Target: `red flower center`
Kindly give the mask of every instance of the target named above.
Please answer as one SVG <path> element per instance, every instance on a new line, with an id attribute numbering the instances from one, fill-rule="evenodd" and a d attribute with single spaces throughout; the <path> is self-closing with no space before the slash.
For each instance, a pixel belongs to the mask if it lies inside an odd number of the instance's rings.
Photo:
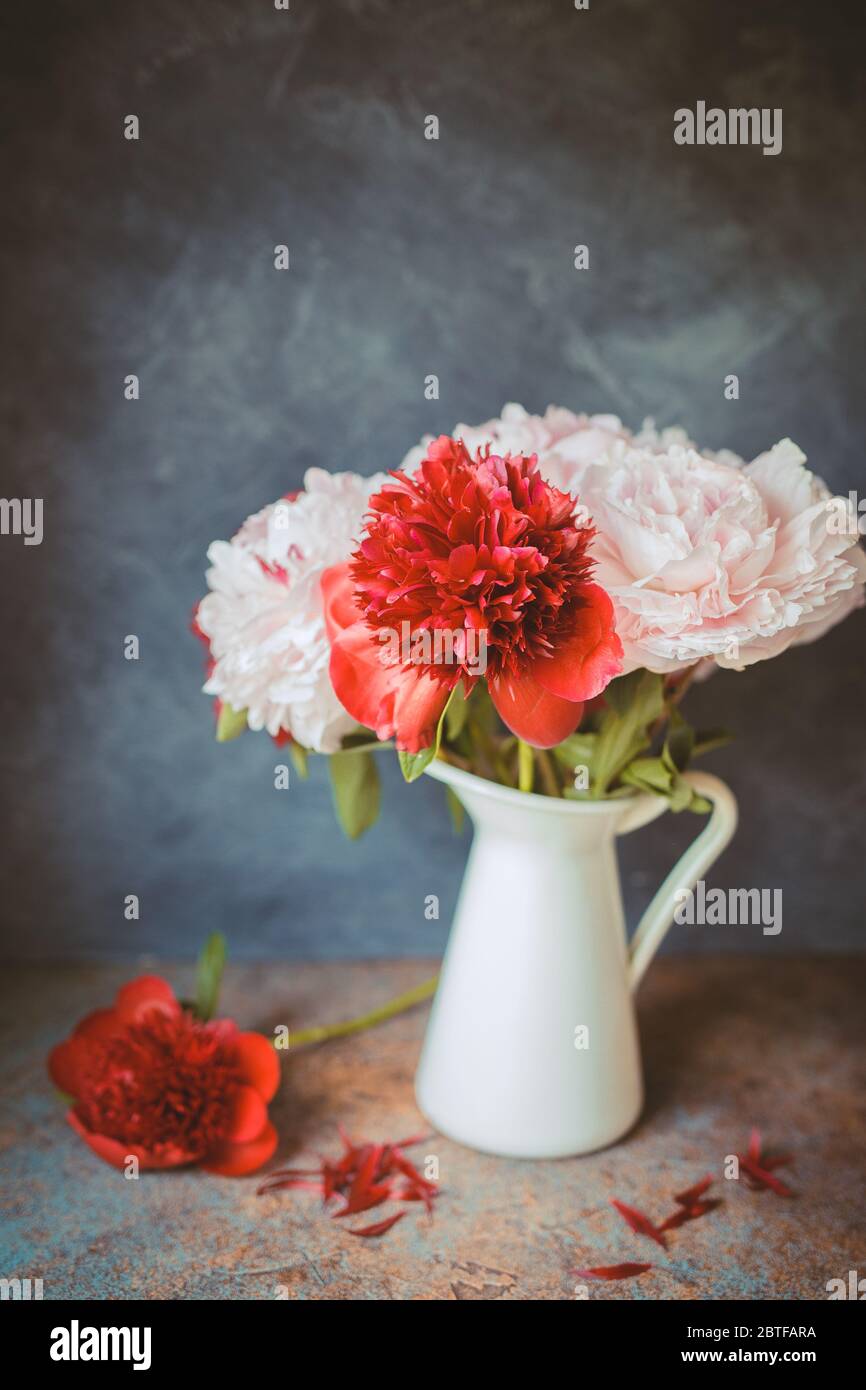
<path id="1" fill-rule="evenodd" d="M 184 1012 L 172 1017 L 153 1010 L 145 1019 L 93 1048 L 74 1109 L 89 1131 L 159 1154 L 176 1148 L 191 1159 L 201 1158 L 225 1135 L 233 1098 L 242 1081 L 230 1040 L 235 1028 L 216 1023 L 201 1024 Z"/>
<path id="2" fill-rule="evenodd" d="M 556 641 L 568 636 L 584 603 L 581 590 L 591 576 L 592 562 L 587 552 L 595 529 L 578 517 L 574 498 L 550 485 L 540 474 L 535 456 L 497 457 L 482 449 L 473 459 L 462 442 L 443 436 L 428 449 L 428 455 L 413 476 L 395 473 L 393 482 L 371 498 L 365 537 L 350 566 L 357 602 L 370 626 L 399 633 L 404 622 L 410 631 L 446 629 L 456 634 L 484 635 L 489 678 L 521 673 L 531 661 L 552 651 Z M 455 664 L 471 682 L 473 661 L 458 637 L 454 644 L 454 665 L 417 663 L 448 684 L 455 681 Z"/>

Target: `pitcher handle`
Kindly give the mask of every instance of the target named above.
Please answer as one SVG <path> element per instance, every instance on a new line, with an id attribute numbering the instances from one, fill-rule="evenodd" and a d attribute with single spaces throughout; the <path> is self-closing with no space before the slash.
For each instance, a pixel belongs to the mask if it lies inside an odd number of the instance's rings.
<path id="1" fill-rule="evenodd" d="M 716 860 L 731 840 L 737 825 L 738 816 L 736 799 L 726 784 L 712 774 L 689 771 L 683 776 L 697 792 L 712 802 L 713 808 L 706 826 L 668 875 L 645 911 L 629 946 L 628 978 L 632 991 L 636 989 L 672 923 L 679 892 L 693 889 L 698 880 Z M 667 808 L 663 801 L 658 809 L 653 804 L 638 803 L 632 814 L 627 813 L 619 828 L 619 833 L 625 833 L 648 823 Z"/>

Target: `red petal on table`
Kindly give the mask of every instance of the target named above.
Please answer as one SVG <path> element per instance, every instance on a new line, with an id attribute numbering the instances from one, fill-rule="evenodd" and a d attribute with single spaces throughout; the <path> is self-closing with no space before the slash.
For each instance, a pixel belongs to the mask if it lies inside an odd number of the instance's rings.
<path id="1" fill-rule="evenodd" d="M 335 1219 L 360 1213 L 380 1205 L 391 1198 L 392 1192 L 390 1182 L 377 1186 L 371 1186 L 354 1195 L 350 1195 L 344 1207 L 333 1214 Z"/>
<path id="2" fill-rule="evenodd" d="M 382 1221 L 364 1228 L 348 1229 L 348 1233 L 357 1236 L 367 1238 L 382 1235 L 406 1215 L 405 1211 L 400 1211 Z"/>
<path id="3" fill-rule="evenodd" d="M 437 1190 L 432 1191 L 428 1190 L 428 1185 L 408 1181 L 405 1186 L 393 1195 L 403 1201 L 422 1201 L 427 1212 L 431 1213 L 433 1209 L 433 1197 L 439 1194 Z"/>
<path id="4" fill-rule="evenodd" d="M 433 1194 L 437 1191 L 437 1185 L 433 1182 L 424 1178 L 410 1161 L 398 1150 L 394 1151 L 394 1166 L 413 1183 L 422 1187 Z"/>
<path id="5" fill-rule="evenodd" d="M 688 1207 L 683 1207 L 664 1221 L 658 1229 L 662 1232 L 679 1227 L 715 1209 L 722 1204 L 720 1199 L 711 1199 L 709 1200 L 698 1200 Z"/>
<path id="6" fill-rule="evenodd" d="M 637 1209 L 629 1206 L 616 1199 L 610 1199 L 611 1203 L 619 1212 L 633 1231 L 646 1236 L 664 1248 L 666 1248 L 666 1242 L 664 1237 L 646 1215 Z"/>
<path id="7" fill-rule="evenodd" d="M 349 1178 L 354 1172 L 357 1165 L 357 1155 L 360 1151 L 353 1148 L 344 1154 L 342 1158 L 335 1163 L 324 1159 L 323 1162 L 329 1162 L 336 1181 L 340 1183 Z"/>
<path id="8" fill-rule="evenodd" d="M 790 1164 L 793 1160 L 792 1155 L 764 1156 L 760 1158 L 760 1166 L 767 1171 L 772 1171 L 779 1167 L 786 1166 Z"/>
<path id="9" fill-rule="evenodd" d="M 603 1280 L 617 1280 L 637 1276 L 652 1268 L 652 1264 L 642 1263 L 623 1263 L 617 1265 L 584 1269 L 577 1269 L 572 1273 L 579 1277 Z"/>
<path id="10" fill-rule="evenodd" d="M 336 1175 L 333 1166 L 329 1162 L 324 1162 L 321 1169 L 322 1179 L 323 1203 L 325 1206 L 335 1192 L 336 1180 Z"/>
<path id="11" fill-rule="evenodd" d="M 740 1157 L 740 1166 L 759 1188 L 766 1188 L 774 1191 L 777 1195 L 788 1198 L 792 1198 L 796 1195 L 790 1188 L 765 1168 L 746 1157 Z"/>
<path id="12" fill-rule="evenodd" d="M 350 1202 L 363 1197 L 372 1183 L 376 1173 L 382 1153 L 382 1145 L 370 1145 L 364 1146 L 358 1167 L 350 1189 L 349 1198 Z"/>
<path id="13" fill-rule="evenodd" d="M 438 1194 L 438 1186 L 423 1177 L 396 1144 L 354 1143 L 346 1132 L 338 1125 L 344 1150 L 338 1161 L 323 1156 L 316 1169 L 293 1167 L 272 1171 L 258 1189 L 260 1193 L 279 1190 L 284 1187 L 321 1192 L 325 1206 L 334 1195 L 344 1198 L 341 1208 L 331 1214 L 336 1220 L 378 1207 L 387 1201 L 422 1201 L 428 1212 L 432 1210 L 432 1198 Z M 369 1234 L 378 1234 L 389 1228 L 403 1213 L 370 1229 Z M 416 1135 L 400 1142 L 413 1144 L 425 1139 L 430 1135 Z M 368 1234 L 365 1229 L 351 1234 Z M 397 1186 L 400 1176 L 403 1182 Z"/>
<path id="14" fill-rule="evenodd" d="M 703 1195 L 715 1180 L 713 1175 L 709 1174 L 689 1188 L 682 1192 L 674 1195 L 674 1200 L 679 1206 L 692 1207 Z"/>

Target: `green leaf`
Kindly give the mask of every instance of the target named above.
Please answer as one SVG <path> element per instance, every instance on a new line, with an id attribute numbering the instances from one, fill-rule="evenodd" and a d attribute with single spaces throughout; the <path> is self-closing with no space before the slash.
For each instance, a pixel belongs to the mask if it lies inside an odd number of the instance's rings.
<path id="1" fill-rule="evenodd" d="M 461 802 L 452 788 L 446 786 L 446 798 L 455 833 L 460 834 L 463 828 L 465 817 L 465 810 Z"/>
<path id="2" fill-rule="evenodd" d="M 486 734 L 494 734 L 500 726 L 499 717 L 493 704 L 485 682 L 479 682 L 474 688 L 467 700 L 469 707 L 469 719 Z"/>
<path id="3" fill-rule="evenodd" d="M 653 722 L 662 714 L 664 707 L 663 681 L 661 675 L 639 668 L 628 675 L 617 678 L 608 685 L 603 693 L 608 713 L 612 711 L 621 717 L 645 725 Z"/>
<path id="4" fill-rule="evenodd" d="M 638 670 L 612 682 L 605 690 L 606 709 L 600 725 L 595 748 L 592 789 L 596 797 L 604 796 L 610 786 L 627 765 L 651 744 L 647 729 L 663 714 L 664 704 L 662 676 L 645 670 Z"/>
<path id="5" fill-rule="evenodd" d="M 621 773 L 621 781 L 628 786 L 632 786 L 643 792 L 664 797 L 669 801 L 671 810 L 676 813 L 686 809 L 700 811 L 711 809 L 710 803 L 698 795 L 678 770 L 671 767 L 669 760 L 663 757 L 637 758 Z"/>
<path id="6" fill-rule="evenodd" d="M 464 694 L 462 681 L 455 689 L 445 709 L 445 732 L 449 742 L 454 742 L 460 735 L 465 725 L 469 715 L 469 703 Z"/>
<path id="7" fill-rule="evenodd" d="M 293 740 L 288 746 L 289 754 L 296 771 L 301 779 L 306 780 L 309 774 L 308 761 L 308 750 L 303 746 Z"/>
<path id="8" fill-rule="evenodd" d="M 677 772 L 674 776 L 670 796 L 671 810 L 676 813 L 689 808 L 694 798 L 694 792 L 689 783 Z"/>
<path id="9" fill-rule="evenodd" d="M 212 933 L 208 938 L 202 950 L 197 964 L 194 1012 L 199 1019 L 206 1022 L 214 1016 L 218 1003 L 222 978 L 226 957 L 226 942 L 221 933 Z"/>
<path id="10" fill-rule="evenodd" d="M 668 795 L 672 788 L 674 775 L 662 757 L 635 758 L 621 773 L 621 780 L 625 783 L 656 794 Z"/>
<path id="11" fill-rule="evenodd" d="M 222 702 L 216 728 L 216 741 L 222 743 L 233 740 L 247 729 L 247 710 L 236 711 L 228 703 Z"/>
<path id="12" fill-rule="evenodd" d="M 451 692 L 437 724 L 436 734 L 433 744 L 417 753 L 408 753 L 402 750 L 398 750 L 398 758 L 405 781 L 410 783 L 416 780 L 439 753 L 445 721 L 450 707 L 457 693 L 457 686 Z"/>
<path id="13" fill-rule="evenodd" d="M 580 732 L 570 735 L 552 750 L 557 760 L 564 766 L 571 770 L 578 766 L 587 766 L 592 773 L 592 764 L 598 740 L 598 734 Z"/>
<path id="14" fill-rule="evenodd" d="M 695 737 L 694 730 L 677 709 L 673 706 L 670 711 L 670 721 L 664 747 L 664 756 L 673 770 L 681 772 L 687 769 L 693 753 Z"/>
<path id="15" fill-rule="evenodd" d="M 403 750 L 398 750 L 398 758 L 405 781 L 411 783 L 421 776 L 425 769 L 433 760 L 435 756 L 435 748 L 433 744 L 417 753 L 409 753 Z"/>
<path id="16" fill-rule="evenodd" d="M 356 839 L 374 824 L 378 816 L 380 801 L 380 780 L 374 756 L 370 751 L 347 751 L 330 754 L 329 765 L 335 811 L 341 827 L 350 839 Z"/>

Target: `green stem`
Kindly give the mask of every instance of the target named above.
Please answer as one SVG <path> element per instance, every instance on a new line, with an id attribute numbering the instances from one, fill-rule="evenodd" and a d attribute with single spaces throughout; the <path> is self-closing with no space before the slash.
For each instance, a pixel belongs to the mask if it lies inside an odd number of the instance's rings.
<path id="1" fill-rule="evenodd" d="M 535 754 L 546 792 L 550 796 L 560 798 L 561 794 L 560 788 L 549 752 L 543 749 L 536 749 Z"/>
<path id="2" fill-rule="evenodd" d="M 339 1037 L 347 1036 L 362 1031 L 405 1011 L 431 996 L 435 991 L 439 978 L 438 974 L 428 980 L 377 1008 L 359 1017 L 332 1025 L 314 1026 L 295 1032 L 290 1032 L 290 1049 L 313 1044 Z"/>
<path id="3" fill-rule="evenodd" d="M 534 749 L 522 740 L 518 739 L 518 786 L 520 791 L 531 792 L 534 784 Z"/>

